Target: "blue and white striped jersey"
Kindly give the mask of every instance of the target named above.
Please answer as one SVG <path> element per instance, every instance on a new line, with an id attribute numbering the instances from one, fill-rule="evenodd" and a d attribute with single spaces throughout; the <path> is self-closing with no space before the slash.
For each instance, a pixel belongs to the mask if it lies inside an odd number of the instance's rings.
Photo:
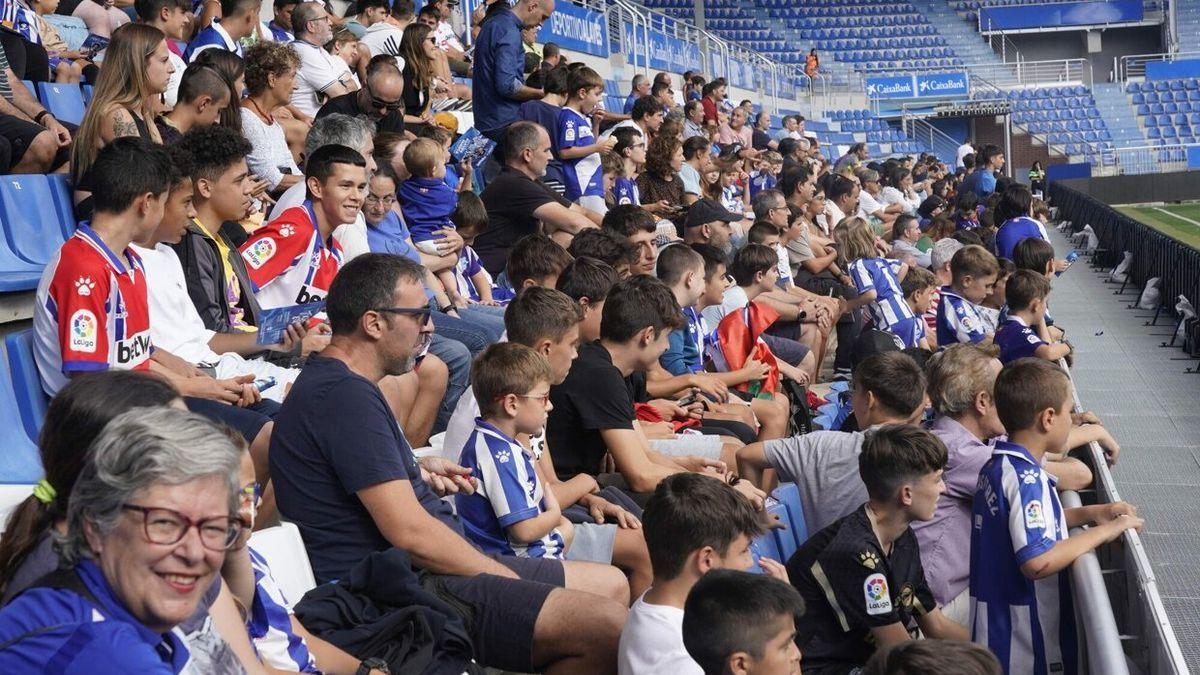
<path id="1" fill-rule="evenodd" d="M 976 305 L 955 292 L 950 285 L 940 288 L 941 297 L 937 313 L 937 342 L 939 346 L 947 346 L 957 343 L 979 343 L 987 337 L 986 324 L 978 312 Z"/>
<path id="2" fill-rule="evenodd" d="M 462 449 L 459 464 L 472 470 L 477 482 L 476 492 L 470 495 L 460 493 L 455 497 L 457 510 L 467 536 L 486 553 L 521 557 L 562 559 L 566 544 L 557 529 L 535 542 L 523 544 L 508 539 L 506 529 L 515 524 L 538 516 L 545 511 L 544 488 L 534 469 L 533 458 L 520 444 L 481 418 L 476 418 L 475 427 Z"/>
<path id="3" fill-rule="evenodd" d="M 1055 482 L 1022 446 L 1006 441 L 996 441 L 992 455 L 981 471 L 973 505 L 973 526 L 971 537 L 970 586 L 972 640 L 988 647 L 996 655 L 1007 674 L 1071 675 L 1077 671 L 1076 639 L 1073 608 L 1067 569 L 1038 581 L 1027 578 L 1020 569 L 1022 564 L 1045 553 L 1069 536 L 1064 511 L 1054 486 Z"/>
<path id="4" fill-rule="evenodd" d="M 870 305 L 872 318 L 876 328 L 883 331 L 894 332 L 896 326 L 907 319 L 912 319 L 914 315 L 904 298 L 897 275 L 902 264 L 899 260 L 882 258 L 860 258 L 851 263 L 848 271 L 860 294 L 875 290 L 876 298 Z M 901 335 L 902 339 L 907 339 L 907 335 Z"/>
<path id="5" fill-rule="evenodd" d="M 601 157 L 599 153 L 593 152 L 581 158 L 570 160 L 563 159 L 563 169 L 566 180 L 566 199 L 573 201 L 577 200 L 582 196 L 593 196 L 604 197 Z M 564 105 L 559 112 L 556 134 L 557 145 L 560 150 L 591 145 L 595 142 L 594 134 L 588 119 L 578 112 Z"/>
<path id="6" fill-rule="evenodd" d="M 276 669 L 296 672 L 319 673 L 315 661 L 310 653 L 304 640 L 291 629 L 291 605 L 276 584 L 266 560 L 250 547 L 249 552 L 256 585 L 254 598 L 247 624 L 249 635 L 260 658 L 265 664 Z"/>

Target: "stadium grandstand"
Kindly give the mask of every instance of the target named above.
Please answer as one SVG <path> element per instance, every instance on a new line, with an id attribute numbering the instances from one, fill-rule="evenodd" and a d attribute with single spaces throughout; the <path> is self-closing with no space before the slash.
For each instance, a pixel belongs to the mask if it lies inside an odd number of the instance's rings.
<path id="1" fill-rule="evenodd" d="M 1200 0 L 0 0 L 0 673 L 742 673 L 1180 675 L 1200 666 L 1199 557 L 1200 413 Z"/>

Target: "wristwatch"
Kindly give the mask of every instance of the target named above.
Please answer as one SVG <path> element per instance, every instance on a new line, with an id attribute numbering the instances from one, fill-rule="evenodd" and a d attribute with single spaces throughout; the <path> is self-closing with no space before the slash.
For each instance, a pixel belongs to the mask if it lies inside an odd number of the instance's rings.
<path id="1" fill-rule="evenodd" d="M 390 671 L 387 662 L 378 657 L 370 657 L 362 661 L 356 671 L 356 675 L 368 675 L 373 670 L 389 675 Z"/>

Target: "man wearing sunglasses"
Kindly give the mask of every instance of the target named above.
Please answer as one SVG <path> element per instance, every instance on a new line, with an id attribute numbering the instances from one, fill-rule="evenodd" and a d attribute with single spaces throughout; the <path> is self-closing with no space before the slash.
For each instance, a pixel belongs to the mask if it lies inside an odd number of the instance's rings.
<path id="1" fill-rule="evenodd" d="M 362 88 L 327 101 L 315 115 L 318 119 L 331 114 L 339 113 L 366 118 L 374 124 L 376 132 L 404 133 L 403 77 L 392 56 L 381 55 L 371 58 L 366 71 L 367 75 Z"/>
<path id="2" fill-rule="evenodd" d="M 615 672 L 617 644 L 630 592 L 623 574 L 614 567 L 589 563 L 485 555 L 466 540 L 462 523 L 431 486 L 431 474 L 468 492 L 476 488 L 467 470 L 439 458 L 422 458 L 419 463 L 376 384 L 384 378 L 408 372 L 431 335 L 430 311 L 422 286 L 423 268 L 410 260 L 395 255 L 370 253 L 359 256 L 344 266 L 329 291 L 326 308 L 333 332 L 329 347 L 310 358 L 280 412 L 269 457 L 280 513 L 298 525 L 318 580 L 342 579 L 371 552 L 397 548 L 407 551 L 413 567 L 428 574 L 436 593 L 463 615 L 479 664 L 523 673 L 566 668 L 574 672 Z"/>

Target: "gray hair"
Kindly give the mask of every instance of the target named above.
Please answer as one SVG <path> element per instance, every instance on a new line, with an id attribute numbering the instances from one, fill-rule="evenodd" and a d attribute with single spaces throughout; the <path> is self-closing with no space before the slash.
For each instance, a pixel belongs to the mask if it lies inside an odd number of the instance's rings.
<path id="1" fill-rule="evenodd" d="M 942 270 L 951 260 L 955 254 L 964 247 L 964 244 L 953 238 L 943 238 L 935 243 L 931 251 L 931 266 L 934 272 Z"/>
<path id="2" fill-rule="evenodd" d="M 294 8 L 291 20 L 291 27 L 294 35 L 298 36 L 311 32 L 305 29 L 307 25 L 316 15 L 318 9 L 323 9 L 324 5 L 319 2 L 301 2 Z"/>
<path id="3" fill-rule="evenodd" d="M 786 199 L 780 190 L 772 188 L 760 191 L 752 200 L 752 209 L 756 219 L 764 219 L 769 217 L 770 210 L 777 207 L 779 203 L 786 204 Z"/>
<path id="4" fill-rule="evenodd" d="M 541 133 L 545 130 L 535 122 L 527 121 L 518 121 L 511 124 L 506 131 L 503 139 L 504 153 L 504 160 L 506 164 L 521 159 L 523 152 L 528 149 L 536 150 L 540 142 Z"/>
<path id="5" fill-rule="evenodd" d="M 374 126 L 364 119 L 344 114 L 336 113 L 315 120 L 306 138 L 303 152 L 305 157 L 311 157 L 316 150 L 327 145 L 342 145 L 358 151 L 365 146 L 374 137 Z"/>
<path id="6" fill-rule="evenodd" d="M 996 376 L 991 367 L 994 357 L 978 346 L 967 344 L 955 344 L 932 356 L 926 366 L 928 385 L 927 391 L 933 408 L 941 415 L 954 418 L 969 410 L 974 404 L 975 397 L 982 392 L 992 394 Z"/>
<path id="7" fill-rule="evenodd" d="M 864 169 L 857 172 L 857 175 L 862 184 L 879 181 L 880 175 L 877 171 L 870 169 Z"/>
<path id="8" fill-rule="evenodd" d="M 229 514 L 237 513 L 241 450 L 226 433 L 204 417 L 170 407 L 133 409 L 118 416 L 108 423 L 92 445 L 92 457 L 85 465 L 72 490 L 67 515 L 67 534 L 59 540 L 59 552 L 63 562 L 69 566 L 93 555 L 85 533 L 85 523 L 101 536 L 107 536 L 116 527 L 124 505 L 135 499 L 140 493 L 156 485 L 177 485 L 212 476 L 225 478 Z"/>

